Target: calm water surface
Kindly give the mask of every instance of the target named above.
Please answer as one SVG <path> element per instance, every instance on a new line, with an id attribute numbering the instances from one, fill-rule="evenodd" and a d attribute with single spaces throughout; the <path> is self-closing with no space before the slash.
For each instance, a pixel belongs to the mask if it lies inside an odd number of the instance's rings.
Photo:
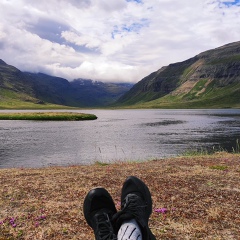
<path id="1" fill-rule="evenodd" d="M 236 146 L 236 140 L 240 138 L 240 109 L 234 110 L 227 110 L 81 110 L 76 112 L 84 112 L 96 114 L 99 118 L 93 121 L 73 122 L 17 121 L 0 121 L 0 168 L 19 167 L 43 167 L 51 165 L 60 165 L 89 164 L 98 161 L 108 162 L 136 160 L 144 160 L 174 156 L 181 154 L 187 150 L 195 150 L 201 148 L 217 146 L 230 150 Z"/>

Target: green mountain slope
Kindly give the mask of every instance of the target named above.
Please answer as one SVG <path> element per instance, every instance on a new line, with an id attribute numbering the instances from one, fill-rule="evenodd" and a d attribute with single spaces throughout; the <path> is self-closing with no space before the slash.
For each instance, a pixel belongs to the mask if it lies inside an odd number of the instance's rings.
<path id="1" fill-rule="evenodd" d="M 14 106 L 16 106 L 20 108 L 23 106 L 32 107 L 30 106 L 36 105 L 40 101 L 34 95 L 34 94 L 31 82 L 26 75 L 16 68 L 5 63 L 4 61 L 0 60 L 0 108 L 14 108 Z"/>
<path id="2" fill-rule="evenodd" d="M 22 72 L 16 68 L 5 63 L 4 61 L 0 60 L 0 108 L 57 108 L 65 106 L 74 107 L 102 107 L 113 103 L 133 86 L 132 84 L 116 83 L 107 83 L 97 82 L 90 80 L 77 79 L 72 82 L 70 82 L 65 79 L 40 73 L 35 74 L 35 73 Z"/>
<path id="3" fill-rule="evenodd" d="M 125 94 L 117 101 L 117 105 L 124 106 L 129 106 L 149 108 L 201 108 L 240 107 L 240 42 L 235 42 L 215 49 L 204 52 L 192 58 L 182 62 L 169 65 L 149 75 L 133 86 L 131 90 Z"/>

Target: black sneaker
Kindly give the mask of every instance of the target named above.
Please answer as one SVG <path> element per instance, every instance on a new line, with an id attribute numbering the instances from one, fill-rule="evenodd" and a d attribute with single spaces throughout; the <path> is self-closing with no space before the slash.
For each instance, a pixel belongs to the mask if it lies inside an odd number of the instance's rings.
<path id="1" fill-rule="evenodd" d="M 96 240 L 117 240 L 117 237 L 113 228 L 111 221 L 113 215 L 117 212 L 113 201 L 112 198 L 106 189 L 102 188 L 95 188 L 90 191 L 86 196 L 84 201 L 83 210 L 85 218 L 87 222 L 91 227 L 94 231 L 95 236 Z"/>
<path id="2" fill-rule="evenodd" d="M 129 176 L 126 180 L 123 185 L 121 199 L 121 211 L 120 211 L 114 215 L 113 220 L 118 230 L 124 221 L 132 219 L 135 219 L 139 225 L 141 229 L 143 240 L 156 240 L 155 236 L 154 236 L 149 228 L 148 224 L 149 218 L 152 212 L 152 201 L 150 192 L 147 186 L 141 180 L 133 176 Z"/>

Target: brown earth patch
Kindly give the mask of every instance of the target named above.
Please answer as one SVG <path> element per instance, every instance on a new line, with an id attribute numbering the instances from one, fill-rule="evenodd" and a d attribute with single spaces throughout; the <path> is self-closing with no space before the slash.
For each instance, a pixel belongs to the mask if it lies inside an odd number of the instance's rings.
<path id="1" fill-rule="evenodd" d="M 102 166 L 98 164 L 86 166 L 52 167 L 40 169 L 0 169 L 0 240 L 13 239 L 82 239 L 94 239 L 93 232 L 84 219 L 82 208 L 84 197 L 90 189 L 99 186 L 105 187 L 110 192 L 119 210 L 121 186 L 127 176 L 134 175 L 142 179 L 149 187 L 152 194 L 153 204 L 153 211 L 150 221 L 150 226 L 157 239 L 240 239 L 240 154 L 219 153 L 211 156 L 183 157 L 145 162 L 133 163 L 119 163 Z M 163 214 L 158 211 L 164 208 Z"/>

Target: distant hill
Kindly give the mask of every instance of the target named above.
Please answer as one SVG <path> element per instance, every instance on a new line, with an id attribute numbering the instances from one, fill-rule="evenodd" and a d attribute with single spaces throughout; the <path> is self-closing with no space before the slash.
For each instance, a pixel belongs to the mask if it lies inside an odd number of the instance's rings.
<path id="1" fill-rule="evenodd" d="M 34 108 L 57 107 L 57 105 L 61 105 L 73 107 L 104 107 L 113 103 L 133 86 L 133 84 L 123 83 L 105 83 L 96 81 L 81 79 L 77 79 L 71 82 L 70 82 L 65 79 L 41 73 L 36 73 L 22 72 L 16 68 L 7 64 L 2 60 L 0 60 L 0 108 Z"/>
<path id="2" fill-rule="evenodd" d="M 118 100 L 116 105 L 121 106 L 128 106 L 150 108 L 217 108 L 221 107 L 225 108 L 232 107 L 240 107 L 240 42 L 235 42 L 218 48 L 201 53 L 194 57 L 182 62 L 171 64 L 168 66 L 164 67 L 144 78 L 134 86 Z"/>

